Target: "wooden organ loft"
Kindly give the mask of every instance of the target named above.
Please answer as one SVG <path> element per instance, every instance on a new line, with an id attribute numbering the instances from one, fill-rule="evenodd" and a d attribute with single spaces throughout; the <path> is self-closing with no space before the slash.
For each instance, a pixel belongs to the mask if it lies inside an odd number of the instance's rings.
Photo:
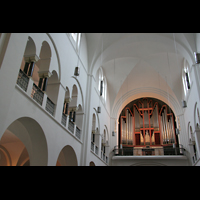
<path id="1" fill-rule="evenodd" d="M 156 146 L 160 147 L 165 146 L 163 147 L 171 146 L 175 143 L 177 146 L 177 140 L 175 132 L 175 126 L 176 124 L 174 120 L 174 115 L 169 106 L 168 106 L 161 101 L 153 98 L 144 98 L 138 99 L 133 101 L 126 106 L 122 111 L 119 118 L 119 146 L 121 145 L 124 147 L 144 148 L 145 147 L 156 147 Z"/>

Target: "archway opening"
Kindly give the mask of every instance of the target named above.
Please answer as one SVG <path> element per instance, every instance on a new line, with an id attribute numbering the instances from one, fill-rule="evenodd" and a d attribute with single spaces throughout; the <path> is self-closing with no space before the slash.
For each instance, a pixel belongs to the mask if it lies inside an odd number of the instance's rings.
<path id="1" fill-rule="evenodd" d="M 39 124 L 33 119 L 28 117 L 23 117 L 16 120 L 8 126 L 8 127 L 1 138 L 0 143 L 0 153 L 3 157 L 2 156 L 3 160 L 1 158 L 0 161 L 0 165 L 13 166 L 35 166 L 33 165 L 46 166 L 47 164 L 48 155 L 47 152 L 47 145 L 45 136 L 43 131 Z"/>
<path id="2" fill-rule="evenodd" d="M 0 141 L 0 158 L 1 156 L 0 162 L 0 166 L 30 166 L 30 160 L 29 155 L 25 146 L 21 140 L 10 131 L 7 129 L 3 135 Z"/>
<path id="3" fill-rule="evenodd" d="M 58 157 L 56 166 L 78 166 L 78 163 L 76 154 L 74 150 L 71 146 L 68 145 L 64 147 L 61 151 Z"/>
<path id="4" fill-rule="evenodd" d="M 94 162 L 92 161 L 91 161 L 89 166 L 96 166 Z"/>

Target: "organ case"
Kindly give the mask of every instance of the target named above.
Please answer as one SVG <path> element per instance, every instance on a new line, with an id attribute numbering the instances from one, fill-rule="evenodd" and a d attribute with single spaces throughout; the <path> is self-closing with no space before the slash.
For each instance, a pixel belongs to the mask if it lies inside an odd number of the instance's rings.
<path id="1" fill-rule="evenodd" d="M 123 110 L 121 114 L 121 129 L 120 134 L 121 132 L 120 143 L 124 146 L 141 146 L 164 145 L 171 145 L 176 142 L 175 131 L 174 120 L 174 116 L 172 112 L 168 113 L 170 109 L 167 105 L 160 101 L 159 102 L 154 99 L 143 98 L 143 99 L 129 103 Z"/>

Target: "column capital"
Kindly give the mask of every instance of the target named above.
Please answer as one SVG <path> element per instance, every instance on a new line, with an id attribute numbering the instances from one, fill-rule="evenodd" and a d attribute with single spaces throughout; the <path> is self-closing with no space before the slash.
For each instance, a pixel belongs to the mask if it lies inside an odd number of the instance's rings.
<path id="1" fill-rule="evenodd" d="M 25 62 L 29 62 L 28 63 L 32 62 L 36 62 L 40 59 L 36 54 L 33 54 L 29 55 L 24 55 L 24 58 Z"/>
<path id="2" fill-rule="evenodd" d="M 52 75 L 50 71 L 38 71 L 39 77 L 42 78 L 50 78 L 51 76 Z"/>
<path id="3" fill-rule="evenodd" d="M 76 107 L 69 107 L 69 111 L 71 112 L 72 111 L 77 111 L 78 109 L 77 105 Z"/>
<path id="4" fill-rule="evenodd" d="M 72 99 L 73 98 L 65 98 L 65 102 L 64 100 L 65 103 L 70 103 Z"/>

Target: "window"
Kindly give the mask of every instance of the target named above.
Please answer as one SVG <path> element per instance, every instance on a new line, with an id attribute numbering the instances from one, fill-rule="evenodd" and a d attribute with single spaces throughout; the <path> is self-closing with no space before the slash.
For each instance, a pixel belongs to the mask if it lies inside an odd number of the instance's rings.
<path id="1" fill-rule="evenodd" d="M 80 44 L 81 34 L 82 33 L 71 33 L 71 36 L 75 44 L 76 49 L 78 49 Z"/>
<path id="2" fill-rule="evenodd" d="M 191 86 L 190 81 L 189 66 L 188 62 L 185 60 L 184 61 L 184 67 L 182 71 L 182 78 L 184 91 L 185 97 L 187 95 L 188 91 L 189 90 Z"/>
<path id="3" fill-rule="evenodd" d="M 103 94 L 102 95 L 105 101 L 106 101 L 107 85 L 106 78 L 104 76 L 103 81 Z"/>
<path id="4" fill-rule="evenodd" d="M 100 67 L 97 72 L 96 79 L 98 79 L 97 83 L 98 91 L 99 89 L 99 94 L 102 98 L 104 101 L 104 102 L 106 101 L 107 91 L 107 83 L 106 78 L 103 74 L 103 71 L 101 67 Z"/>

